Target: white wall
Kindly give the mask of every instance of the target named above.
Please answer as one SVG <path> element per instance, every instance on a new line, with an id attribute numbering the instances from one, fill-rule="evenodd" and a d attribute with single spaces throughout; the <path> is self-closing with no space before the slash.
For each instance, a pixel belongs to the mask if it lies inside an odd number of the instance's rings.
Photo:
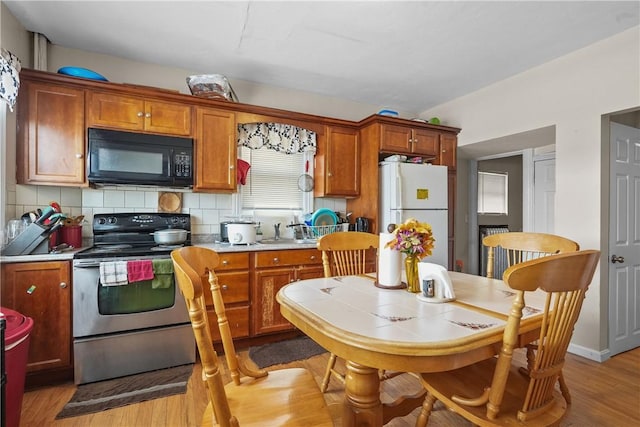
<path id="1" fill-rule="evenodd" d="M 594 248 L 607 252 L 607 239 L 601 239 L 601 228 L 606 229 L 607 225 L 601 215 L 601 203 L 608 203 L 606 187 L 601 185 L 601 174 L 609 169 L 603 167 L 609 160 L 602 155 L 601 116 L 609 113 L 640 107 L 640 26 L 488 87 L 421 113 L 421 117 L 439 116 L 448 118 L 452 126 L 460 127 L 459 146 L 477 143 L 500 137 L 554 125 L 556 130 L 556 196 L 555 231 L 578 242 L 583 249 Z M 594 359 L 607 358 L 608 322 L 606 260 L 603 256 L 600 267 L 588 293 L 573 339 L 572 351 Z"/>

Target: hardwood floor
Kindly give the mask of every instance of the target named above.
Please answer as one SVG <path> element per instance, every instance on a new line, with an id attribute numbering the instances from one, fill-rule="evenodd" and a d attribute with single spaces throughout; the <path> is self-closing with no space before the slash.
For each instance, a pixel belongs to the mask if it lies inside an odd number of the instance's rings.
<path id="1" fill-rule="evenodd" d="M 570 412 L 561 425 L 566 426 L 596 426 L 611 427 L 640 425 L 640 348 L 616 356 L 601 364 L 568 353 L 564 372 L 573 400 Z M 75 392 L 73 383 L 25 392 L 22 412 L 21 427 L 40 427 L 44 426 L 63 427 L 143 427 L 148 426 L 185 427 L 198 426 L 206 403 L 203 383 L 200 379 L 200 368 L 197 364 L 185 394 L 154 400 L 85 416 L 55 420 L 56 415 Z M 383 387 L 383 402 L 402 392 L 418 390 L 420 386 L 414 378 L 405 374 L 384 382 Z M 439 401 L 428 426 L 468 426 L 472 425 L 456 414 L 443 408 Z M 304 366 L 311 370 L 319 385 L 328 359 L 328 353 L 283 366 Z M 325 397 L 328 403 L 341 402 L 343 395 L 341 387 L 333 381 Z M 414 426 L 417 410 L 403 418 L 393 420 L 388 426 L 397 427 Z M 338 412 L 333 415 L 336 426 L 341 426 Z"/>

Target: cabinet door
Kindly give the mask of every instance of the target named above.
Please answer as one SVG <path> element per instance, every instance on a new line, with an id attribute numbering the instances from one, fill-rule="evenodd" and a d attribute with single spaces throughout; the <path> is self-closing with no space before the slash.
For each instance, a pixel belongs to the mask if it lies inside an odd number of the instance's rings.
<path id="1" fill-rule="evenodd" d="M 139 131 L 144 130 L 144 123 L 145 107 L 143 98 L 118 95 L 98 92 L 94 92 L 89 94 L 88 103 L 88 127 L 103 127 Z"/>
<path id="2" fill-rule="evenodd" d="M 224 192 L 232 192 L 236 190 L 236 164 L 237 150 L 235 141 L 236 129 L 235 114 L 230 112 L 205 108 L 198 108 L 196 114 L 197 118 L 195 148 L 196 170 L 194 190 L 201 191 L 214 190 Z"/>
<path id="3" fill-rule="evenodd" d="M 191 107 L 188 105 L 168 102 L 152 101 L 145 101 L 145 123 L 144 127 L 146 131 L 179 136 L 189 136 L 192 134 L 191 129 Z"/>
<path id="4" fill-rule="evenodd" d="M 217 274 L 219 284 L 224 303 L 226 305 L 238 303 L 244 303 L 248 305 L 249 297 L 249 271 L 241 271 L 239 272 L 221 273 Z M 210 285 L 208 281 L 208 276 L 202 276 L 202 282 L 204 290 L 205 302 L 208 307 L 213 307 L 213 300 L 210 289 Z"/>
<path id="5" fill-rule="evenodd" d="M 191 136 L 191 106 L 182 104 L 146 99 L 141 97 L 127 96 L 98 92 L 93 92 L 89 98 L 89 104 L 88 126 L 114 128 L 135 131 L 147 131 L 170 135 Z"/>
<path id="6" fill-rule="evenodd" d="M 307 266 L 303 266 L 299 267 L 296 271 L 296 280 L 303 280 L 324 277 L 324 270 L 322 266 L 309 265 Z"/>
<path id="7" fill-rule="evenodd" d="M 325 196 L 335 196 L 354 197 L 359 195 L 360 188 L 359 145 L 358 130 L 344 127 L 327 127 L 327 156 L 325 164 Z"/>
<path id="8" fill-rule="evenodd" d="M 411 129 L 406 127 L 385 124 L 381 126 L 381 130 L 380 151 L 402 154 L 411 154 L 411 144 L 412 136 Z"/>
<path id="9" fill-rule="evenodd" d="M 440 149 L 439 160 L 438 164 L 448 166 L 450 170 L 456 170 L 456 161 L 457 135 L 443 134 L 440 137 Z"/>
<path id="10" fill-rule="evenodd" d="M 268 269 L 256 271 L 252 296 L 253 335 L 257 335 L 293 329 L 293 326 L 281 315 L 279 303 L 276 300 L 276 295 L 281 288 L 295 280 L 295 268 L 283 268 L 281 269 Z"/>
<path id="11" fill-rule="evenodd" d="M 439 134 L 440 133 L 424 129 L 413 129 L 412 148 L 412 153 L 426 156 L 435 157 L 438 155 L 439 147 Z"/>
<path id="12" fill-rule="evenodd" d="M 71 298 L 70 273 L 70 262 L 36 262 L 34 263 L 14 263 L 2 265 L 2 305 L 12 309 L 34 320 L 34 326 L 30 336 L 29 352 L 27 369 L 29 373 L 53 369 L 72 368 L 71 347 L 72 347 L 70 306 Z"/>
<path id="13" fill-rule="evenodd" d="M 242 306 L 240 307 L 233 307 L 225 308 L 225 313 L 228 320 L 232 338 L 244 338 L 249 336 L 249 306 Z M 221 336 L 219 328 L 217 315 L 213 309 L 207 311 L 207 315 L 210 327 L 213 342 L 221 342 Z"/>
<path id="14" fill-rule="evenodd" d="M 17 157 L 17 176 L 19 184 L 85 185 L 85 137 L 84 116 L 85 94 L 84 90 L 69 87 L 43 84 L 25 81 L 20 92 L 22 97 L 26 96 L 26 100 L 19 102 L 18 138 Z"/>

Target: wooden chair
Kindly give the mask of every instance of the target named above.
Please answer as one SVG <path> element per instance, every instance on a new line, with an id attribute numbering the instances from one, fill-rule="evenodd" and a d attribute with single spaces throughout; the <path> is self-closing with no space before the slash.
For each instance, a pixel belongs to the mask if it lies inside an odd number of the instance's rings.
<path id="1" fill-rule="evenodd" d="M 218 280 L 214 270 L 219 264 L 219 256 L 214 250 L 192 246 L 174 250 L 171 254 L 177 282 L 185 299 L 201 359 L 203 380 L 206 384 L 209 402 L 203 417 L 202 426 L 274 426 L 278 425 L 297 426 L 333 426 L 324 398 L 310 372 L 303 368 L 284 369 L 270 372 L 250 369 L 236 354 Z M 219 329 L 228 366 L 233 381 L 224 386 L 219 368 L 217 355 L 214 349 L 206 308 L 202 280 L 208 277 Z"/>
<path id="2" fill-rule="evenodd" d="M 506 255 L 508 267 L 525 261 L 559 253 L 574 252 L 579 250 L 579 244 L 569 239 L 556 235 L 542 233 L 524 232 L 507 232 L 486 236 L 483 240 L 482 244 L 488 248 L 487 267 L 487 278 L 494 278 L 494 269 L 495 251 L 499 247 L 506 251 Z M 563 376 L 561 372 L 558 378 L 561 389 L 566 401 L 571 403 L 571 398 L 570 393 Z M 534 352 L 536 348 L 536 344 L 529 344 L 527 347 L 527 357 L 529 369 L 534 358 Z"/>
<path id="3" fill-rule="evenodd" d="M 324 277 L 330 277 L 363 274 L 366 274 L 367 256 L 367 252 L 372 248 L 377 250 L 379 243 L 379 239 L 377 235 L 364 232 L 337 232 L 323 236 L 318 240 L 317 245 L 318 250 L 322 251 L 322 256 L 324 272 Z M 345 375 L 335 369 L 337 356 L 331 352 L 321 387 L 322 392 L 326 392 L 332 375 L 344 385 L 345 383 Z"/>
<path id="4" fill-rule="evenodd" d="M 509 267 L 504 275 L 504 282 L 516 292 L 503 337 L 503 343 L 499 356 L 462 368 L 446 372 L 422 374 L 422 383 L 428 392 L 415 426 L 425 427 L 436 399 L 442 401 L 445 405 L 477 426 L 541 426 L 556 425 L 565 414 L 569 403 L 554 387 L 562 369 L 567 348 L 587 290 L 599 260 L 600 252 L 594 249 L 531 260 Z M 518 340 L 520 321 L 525 303 L 525 293 L 539 289 L 547 293 L 543 319 L 533 366 L 527 375 L 523 375 L 512 363 L 512 355 Z"/>
<path id="5" fill-rule="evenodd" d="M 579 247 L 578 243 L 563 237 L 555 235 L 542 233 L 522 232 L 506 232 L 487 236 L 483 238 L 482 244 L 488 248 L 487 263 L 487 278 L 494 278 L 494 269 L 496 248 L 500 247 L 506 250 L 507 259 L 507 263 L 509 267 L 521 262 L 553 254 L 578 251 Z"/>

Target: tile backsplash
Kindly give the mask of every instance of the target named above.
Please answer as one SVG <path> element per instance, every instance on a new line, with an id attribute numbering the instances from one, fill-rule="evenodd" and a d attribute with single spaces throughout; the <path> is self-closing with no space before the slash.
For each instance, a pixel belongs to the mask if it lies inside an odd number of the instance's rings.
<path id="1" fill-rule="evenodd" d="M 47 206 L 52 201 L 58 202 L 65 214 L 72 216 L 84 215 L 88 225 L 83 228 L 83 237 L 88 238 L 92 237 L 90 224 L 95 213 L 127 212 L 157 212 L 159 193 L 167 191 L 182 193 L 182 213 L 190 213 L 192 222 L 192 233 L 198 235 L 217 235 L 219 231 L 219 224 L 232 215 L 233 195 L 227 194 L 197 193 L 176 189 L 127 186 L 107 186 L 96 189 L 48 186 L 16 185 L 15 190 L 7 189 L 7 219 L 18 218 L 24 213 Z M 297 213 L 272 211 L 268 212 L 260 211 L 254 215 L 254 220 L 262 223 L 265 237 L 272 235 L 273 223 L 289 224 Z M 342 199 L 323 199 L 314 200 L 316 209 L 325 207 L 337 211 L 344 212 L 346 208 L 346 201 Z"/>

